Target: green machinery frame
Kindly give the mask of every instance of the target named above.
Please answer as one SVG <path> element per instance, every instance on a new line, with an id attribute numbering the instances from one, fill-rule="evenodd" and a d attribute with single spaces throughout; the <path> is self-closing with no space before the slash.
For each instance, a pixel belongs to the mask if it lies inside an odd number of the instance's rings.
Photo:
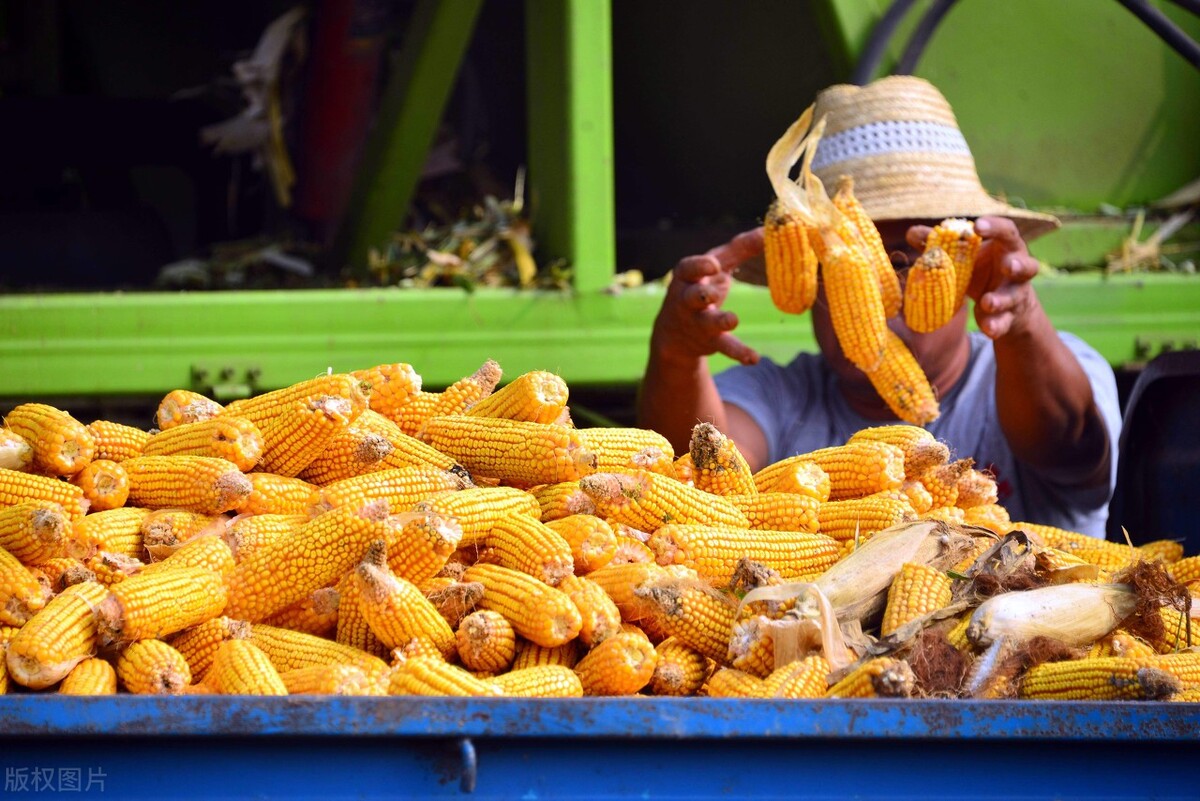
<path id="1" fill-rule="evenodd" d="M 226 399 L 285 385 L 330 369 L 339 371 L 394 361 L 412 362 L 430 387 L 446 386 L 494 357 L 511 377 L 532 369 L 554 370 L 574 385 L 634 385 L 646 363 L 649 330 L 665 289 L 658 283 L 634 289 L 612 289 L 615 265 L 610 6 L 608 0 L 527 0 L 528 75 L 530 183 L 540 208 L 538 238 L 546 251 L 566 257 L 575 267 L 574 291 L 364 289 L 11 295 L 0 299 L 0 396 L 15 402 L 46 397 L 150 395 L 189 386 Z M 448 3 L 420 0 L 400 70 L 388 88 L 384 124 L 367 154 L 393 179 L 361 185 L 356 227 L 343 238 L 347 252 L 360 253 L 401 217 L 415 188 L 420 153 L 431 139 L 482 0 Z M 1143 360 L 1165 348 L 1195 347 L 1200 331 L 1200 279 L 1174 274 L 1100 276 L 1083 274 L 1039 277 L 1039 295 L 1060 328 L 1078 333 L 1115 365 Z M 815 347 L 808 319 L 779 314 L 762 288 L 738 284 L 728 302 L 741 316 L 740 336 L 763 353 L 779 360 Z M 1120 241 L 1116 224 L 1099 223 L 1056 235 L 1058 251 L 1037 253 L 1050 261 L 1070 249 Z M 863 0 L 828 0 L 829 17 L 849 42 L 861 34 Z"/>

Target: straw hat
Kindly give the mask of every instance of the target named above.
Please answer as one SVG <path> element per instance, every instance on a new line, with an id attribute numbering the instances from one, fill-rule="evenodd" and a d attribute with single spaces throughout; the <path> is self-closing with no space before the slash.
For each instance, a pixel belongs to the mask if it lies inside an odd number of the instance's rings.
<path id="1" fill-rule="evenodd" d="M 841 174 L 853 176 L 855 194 L 873 220 L 919 219 L 940 220 L 949 217 L 1005 216 L 1014 221 L 1027 241 L 1057 228 L 1060 223 L 1054 216 L 1011 206 L 989 196 L 981 185 L 973 158 L 946 98 L 926 80 L 911 76 L 891 76 L 863 86 L 836 85 L 823 90 L 816 99 L 813 120 L 826 116 L 826 128 L 815 155 L 811 168 L 831 192 Z"/>

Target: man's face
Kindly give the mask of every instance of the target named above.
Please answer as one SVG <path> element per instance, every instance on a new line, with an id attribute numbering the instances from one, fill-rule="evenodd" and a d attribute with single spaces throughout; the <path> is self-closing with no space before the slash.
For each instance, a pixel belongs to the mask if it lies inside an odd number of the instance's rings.
<path id="1" fill-rule="evenodd" d="M 928 376 L 932 379 L 941 374 L 966 336 L 967 305 L 963 304 L 946 326 L 929 333 L 917 333 L 908 328 L 901 314 L 889 319 L 888 325 L 907 345 Z M 845 358 L 833 330 L 822 282 L 812 312 L 814 332 L 820 348 L 847 391 L 874 394 L 867 376 Z M 920 250 L 909 245 L 906 239 L 907 231 L 914 225 L 934 225 L 937 221 L 906 220 L 902 221 L 884 221 L 877 225 L 885 248 L 891 257 L 903 291 L 909 267 L 920 254 Z"/>

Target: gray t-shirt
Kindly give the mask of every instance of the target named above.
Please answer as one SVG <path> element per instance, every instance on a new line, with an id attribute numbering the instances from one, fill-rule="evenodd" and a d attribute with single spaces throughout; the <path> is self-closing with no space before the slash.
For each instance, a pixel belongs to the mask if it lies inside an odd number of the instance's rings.
<path id="1" fill-rule="evenodd" d="M 1107 427 L 1112 455 L 1109 484 L 1093 488 L 1080 488 L 1080 476 L 1060 471 L 1037 471 L 1015 459 L 999 425 L 995 399 L 996 367 L 992 342 L 980 332 L 970 332 L 970 361 L 961 380 L 946 396 L 939 398 L 941 416 L 926 428 L 949 446 L 955 457 L 974 457 L 976 466 L 993 472 L 999 488 L 999 502 L 1007 508 L 1012 520 L 1045 524 L 1100 537 L 1105 535 L 1108 501 L 1115 485 L 1121 417 L 1114 373 L 1102 356 L 1076 336 L 1060 331 L 1059 337 L 1075 355 L 1091 383 L 1095 400 Z M 824 447 L 841 444 L 859 429 L 882 424 L 859 416 L 846 403 L 837 386 L 837 379 L 820 354 L 800 353 L 785 367 L 765 358 L 754 366 L 734 366 L 715 377 L 723 401 L 740 407 L 754 419 L 766 435 L 771 462 Z M 1090 472 L 1081 467 L 1076 473 Z"/>

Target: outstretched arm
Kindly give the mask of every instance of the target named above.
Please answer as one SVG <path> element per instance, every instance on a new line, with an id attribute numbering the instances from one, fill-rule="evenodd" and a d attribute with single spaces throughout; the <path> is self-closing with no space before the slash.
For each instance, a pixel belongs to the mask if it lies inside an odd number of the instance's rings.
<path id="1" fill-rule="evenodd" d="M 1038 271 L 1038 262 L 1031 256 L 1014 222 L 1004 217 L 983 217 L 976 221 L 975 230 L 982 238 L 968 295 L 975 300 L 975 319 L 981 331 L 993 340 L 997 367 L 996 401 L 1000 424 L 1015 457 L 1035 468 L 1070 472 L 1083 485 L 1094 486 L 1108 480 L 1112 451 L 1104 421 L 1097 406 L 1089 379 L 1070 349 L 1062 342 L 1030 283 Z"/>
<path id="2" fill-rule="evenodd" d="M 734 271 L 740 264 L 762 255 L 762 231 L 758 229 L 742 234 L 704 254 L 683 259 L 675 267 L 651 335 L 649 359 L 638 397 L 638 425 L 663 433 L 679 454 L 687 450 L 693 425 L 701 421 L 711 422 L 745 450 L 755 435 L 761 441 L 763 432 L 743 413 L 733 413 L 734 430 L 730 430 L 731 421 L 719 397 L 708 364 L 708 356 L 718 352 L 744 364 L 757 363 L 758 354 L 731 334 L 738 322 L 736 314 L 722 309 Z"/>

